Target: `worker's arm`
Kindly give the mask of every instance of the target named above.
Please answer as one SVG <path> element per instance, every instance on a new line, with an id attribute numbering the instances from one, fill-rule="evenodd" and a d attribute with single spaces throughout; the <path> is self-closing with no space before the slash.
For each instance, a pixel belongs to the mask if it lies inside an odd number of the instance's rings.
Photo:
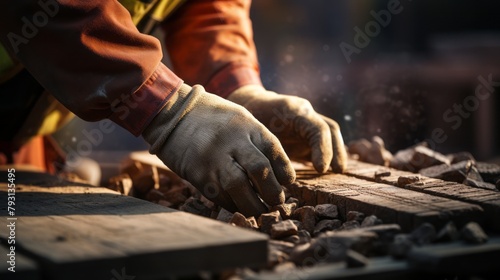
<path id="1" fill-rule="evenodd" d="M 116 1 L 96 0 L 89 1 L 18 0 L 14 1 L 3 1 L 0 5 L 0 40 L 7 49 L 20 60 L 32 75 L 65 106 L 81 118 L 91 121 L 109 118 L 138 136 L 153 117 L 163 106 L 166 98 L 180 87 L 182 81 L 161 63 L 162 54 L 159 41 L 151 36 L 140 34 L 132 23 L 129 12 Z"/>
<path id="2" fill-rule="evenodd" d="M 136 135 L 142 134 L 151 147 L 152 151 L 175 172 L 187 179 L 208 198 L 230 210 L 239 210 L 246 215 L 257 215 L 267 210 L 259 196 L 270 205 L 284 203 L 284 195 L 280 185 L 291 183 L 295 175 L 279 141 L 244 108 L 207 92 L 200 86 L 192 88 L 185 84 L 160 62 L 162 55 L 159 42 L 151 36 L 140 34 L 132 23 L 129 13 L 116 0 L 90 0 L 86 1 L 68 0 L 18 0 L 0 2 L 0 40 L 37 80 L 64 105 L 85 120 L 98 120 L 109 118 Z"/>
<path id="3" fill-rule="evenodd" d="M 199 0 L 189 1 L 177 11 L 175 16 L 163 24 L 163 28 L 166 32 L 166 43 L 175 72 L 189 83 L 200 83 L 210 91 L 245 107 L 260 121 L 278 137 L 290 158 L 297 160 L 311 160 L 318 172 L 325 172 L 330 165 L 335 172 L 343 172 L 346 162 L 346 154 L 340 129 L 336 122 L 315 112 L 308 101 L 302 98 L 278 94 L 266 90 L 262 87 L 253 37 L 251 21 L 249 17 L 250 0 Z"/>

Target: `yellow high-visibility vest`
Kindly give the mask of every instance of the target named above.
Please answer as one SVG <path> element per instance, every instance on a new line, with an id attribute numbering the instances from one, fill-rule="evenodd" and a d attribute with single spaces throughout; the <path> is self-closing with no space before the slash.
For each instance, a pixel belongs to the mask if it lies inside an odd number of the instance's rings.
<path id="1" fill-rule="evenodd" d="M 34 109 L 29 115 L 19 133 L 13 141 L 20 144 L 25 143 L 32 137 L 38 135 L 46 135 L 54 132 L 72 119 L 73 114 L 49 94 L 46 91 L 39 99 Z M 148 33 L 152 31 L 151 28 L 157 23 L 161 22 L 169 16 L 176 9 L 186 0 L 118 0 L 130 12 L 133 22 L 141 32 Z M 23 68 L 22 64 L 15 59 L 11 58 L 5 48 L 0 43 L 0 84 L 8 80 L 20 72 Z"/>

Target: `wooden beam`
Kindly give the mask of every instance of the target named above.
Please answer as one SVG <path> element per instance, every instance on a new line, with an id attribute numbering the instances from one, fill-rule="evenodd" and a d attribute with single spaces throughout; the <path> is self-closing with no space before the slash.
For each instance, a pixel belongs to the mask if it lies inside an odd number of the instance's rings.
<path id="1" fill-rule="evenodd" d="M 163 279 L 173 275 L 192 274 L 202 270 L 216 271 L 237 266 L 258 266 L 265 265 L 267 256 L 267 236 L 256 232 L 235 227 L 213 220 L 178 211 L 130 197 L 124 196 L 104 188 L 81 186 L 40 187 L 36 186 L 18 185 L 16 191 L 16 243 L 29 253 L 40 264 L 45 277 L 49 279 L 112 279 L 117 272 L 120 276 L 123 268 L 127 275 L 136 276 L 136 279 Z M 7 184 L 0 184 L 0 201 L 7 201 Z M 3 229 L 0 233 L 0 238 L 7 238 L 7 233 Z"/>
<path id="2" fill-rule="evenodd" d="M 0 245 L 0 279 L 19 280 L 37 280 L 41 279 L 40 271 L 36 262 L 32 260 L 23 254 L 19 248 L 16 248 L 14 252 L 15 256 L 15 267 L 13 268 L 14 272 L 9 270 L 8 270 L 11 266 L 8 262 L 10 258 L 7 254 L 13 254 L 10 250 L 10 244 L 9 246 L 6 241 L 5 244 Z M 2 226 L 2 231 L 4 230 Z M 13 245 L 16 246 L 16 244 Z"/>

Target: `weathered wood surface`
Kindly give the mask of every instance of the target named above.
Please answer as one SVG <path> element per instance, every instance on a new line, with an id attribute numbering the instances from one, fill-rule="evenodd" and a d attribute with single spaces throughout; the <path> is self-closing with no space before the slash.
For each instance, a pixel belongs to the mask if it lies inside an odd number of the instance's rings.
<path id="1" fill-rule="evenodd" d="M 406 261 L 396 261 L 389 257 L 384 257 L 380 258 L 371 258 L 368 263 L 367 266 L 359 268 L 347 268 L 345 262 L 318 266 L 319 267 L 301 268 L 293 269 L 285 272 L 277 273 L 261 273 L 248 278 L 249 279 L 275 280 L 276 279 L 299 279 L 318 280 L 325 279 L 348 280 L 379 280 L 400 279 L 404 279 L 408 280 L 413 279 L 420 279 L 409 267 Z"/>
<path id="2" fill-rule="evenodd" d="M 429 222 L 435 225 L 440 226 L 451 220 L 461 225 L 469 221 L 481 221 L 483 214 L 481 207 L 471 204 L 399 188 L 385 184 L 372 182 L 339 174 L 328 174 L 319 176 L 313 170 L 297 171 L 297 182 L 289 187 L 292 194 L 303 199 L 306 204 L 312 205 L 324 203 L 331 203 L 336 204 L 342 217 L 349 211 L 354 210 L 363 212 L 368 215 L 375 215 L 387 223 L 398 223 L 403 229 L 408 230 L 424 222 Z"/>
<path id="3" fill-rule="evenodd" d="M 414 248 L 408 256 L 408 261 L 413 270 L 432 273 L 474 274 L 480 274 L 490 272 L 500 273 L 500 266 L 497 264 L 500 257 L 500 238 L 494 238 L 483 244 L 477 245 L 471 245 L 459 242 L 438 245 L 434 245 L 418 248 Z"/>
<path id="4" fill-rule="evenodd" d="M 476 188 L 453 182 L 449 182 L 437 179 L 425 177 L 420 175 L 420 182 L 405 185 L 400 188 L 402 188 L 418 192 L 465 202 L 479 205 L 483 208 L 486 225 L 495 230 L 500 230 L 500 192 Z M 414 176 L 415 174 L 390 168 L 352 160 L 349 160 L 346 172 L 347 175 L 374 182 L 378 182 L 395 186 L 398 186 L 398 178 L 401 176 Z M 379 177 L 375 176 L 376 171 L 378 173 L 389 172 L 390 176 L 385 176 Z"/>
<path id="5" fill-rule="evenodd" d="M 170 275 L 191 273 L 202 270 L 216 271 L 225 268 L 240 266 L 258 266 L 266 263 L 267 251 L 267 237 L 262 234 L 246 230 L 194 215 L 170 209 L 131 197 L 123 196 L 108 189 L 83 186 L 61 187 L 42 187 L 23 185 L 18 185 L 16 191 L 16 242 L 38 262 L 46 279 L 111 279 L 122 274 L 122 270 L 138 279 L 164 279 Z M 6 183 L 0 185 L 0 201 L 7 201 Z M 3 226 L 0 232 L 0 238 L 5 238 L 8 234 Z M 16 173 L 19 183 L 21 175 Z"/>
<path id="6" fill-rule="evenodd" d="M 14 272 L 7 270 L 12 266 L 7 262 L 11 258 L 6 255 L 11 253 L 9 249 L 11 245 L 9 245 L 5 242 L 2 241 L 2 245 L 0 245 L 0 279 L 17 280 L 37 280 L 41 279 L 40 272 L 36 262 L 27 257 L 17 249 L 15 251 L 15 263 Z M 13 245 L 16 246 L 16 244 Z"/>

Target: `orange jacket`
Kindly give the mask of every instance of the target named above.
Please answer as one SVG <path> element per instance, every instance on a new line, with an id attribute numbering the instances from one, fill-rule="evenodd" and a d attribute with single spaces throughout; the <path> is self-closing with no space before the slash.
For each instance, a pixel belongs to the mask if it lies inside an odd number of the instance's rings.
<path id="1" fill-rule="evenodd" d="M 162 54 L 160 44 L 154 37 L 139 33 L 133 23 L 127 10 L 116 1 L 102 0 L 79 1 L 75 0 L 17 0 L 0 2 L 0 40 L 12 56 L 16 57 L 37 80 L 45 88 L 69 109 L 84 120 L 93 121 L 109 118 L 135 135 L 139 135 L 161 109 L 170 96 L 178 90 L 183 78 L 189 84 L 200 83 L 208 90 L 225 97 L 236 88 L 248 84 L 261 84 L 249 16 L 250 0 L 188 0 L 172 17 L 161 25 L 166 32 L 166 46 L 173 64 L 175 74 L 161 63 Z"/>

